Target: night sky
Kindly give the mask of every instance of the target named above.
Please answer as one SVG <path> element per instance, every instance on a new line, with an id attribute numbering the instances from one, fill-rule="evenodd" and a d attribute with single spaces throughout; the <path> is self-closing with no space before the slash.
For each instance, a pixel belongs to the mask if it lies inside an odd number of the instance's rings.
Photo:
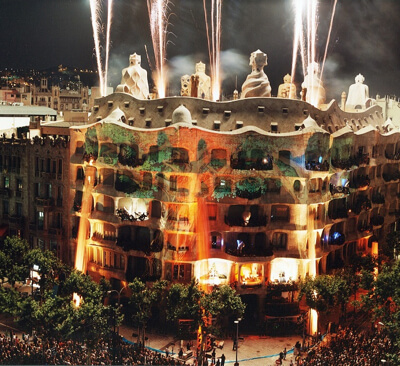
<path id="1" fill-rule="evenodd" d="M 339 0 L 337 6 L 324 76 L 324 81 L 328 99 L 334 98 L 339 100 L 342 90 L 347 92 L 357 73 L 362 73 L 373 97 L 379 95 L 400 95 L 400 0 Z M 95 68 L 89 0 L 0 0 L 0 70 L 7 67 L 44 69 L 61 64 L 83 68 Z M 274 96 L 284 75 L 290 72 L 291 66 L 294 15 L 292 9 L 292 0 L 224 0 L 222 15 L 222 63 L 224 76 L 223 93 L 232 94 L 237 76 L 239 89 L 250 69 L 248 62 L 250 53 L 259 48 L 268 54 L 268 65 L 264 70 L 270 80 Z M 170 94 L 178 93 L 180 75 L 194 73 L 194 64 L 199 61 L 209 64 L 202 0 L 171 0 L 171 11 L 167 55 L 170 72 L 169 82 Z M 109 82 L 114 88 L 120 81 L 121 69 L 127 66 L 130 53 L 136 52 L 142 55 L 142 65 L 151 73 L 144 48 L 147 44 L 150 59 L 153 58 L 146 0 L 114 0 L 114 20 L 112 30 L 112 43 Z M 320 0 L 318 36 L 319 48 L 317 52 L 321 60 L 324 52 L 333 0 Z M 297 72 L 295 81 L 298 85 L 302 82 L 303 76 Z"/>

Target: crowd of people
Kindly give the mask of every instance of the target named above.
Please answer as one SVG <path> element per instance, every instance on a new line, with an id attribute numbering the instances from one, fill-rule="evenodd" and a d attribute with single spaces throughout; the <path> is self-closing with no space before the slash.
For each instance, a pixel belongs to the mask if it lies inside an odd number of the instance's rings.
<path id="1" fill-rule="evenodd" d="M 95 349 L 91 350 L 85 345 L 80 342 L 70 341 L 61 342 L 53 340 L 42 343 L 40 339 L 36 337 L 25 337 L 20 338 L 11 332 L 10 334 L 0 334 L 0 364 L 9 365 L 107 365 L 115 364 L 130 365 L 184 365 L 184 362 L 172 356 L 167 356 L 161 353 L 152 351 L 148 349 L 125 343 L 121 340 L 118 345 L 113 347 L 112 343 L 105 341 L 100 342 Z"/>
<path id="2" fill-rule="evenodd" d="M 370 334 L 363 332 L 358 332 L 351 328 L 342 328 L 327 342 L 323 342 L 318 346 L 309 351 L 307 355 L 303 357 L 298 357 L 296 361 L 296 365 L 309 366 L 322 366 L 326 365 L 335 366 L 365 366 L 392 365 L 387 358 L 387 353 L 394 353 L 395 346 L 382 330 L 375 330 Z"/>

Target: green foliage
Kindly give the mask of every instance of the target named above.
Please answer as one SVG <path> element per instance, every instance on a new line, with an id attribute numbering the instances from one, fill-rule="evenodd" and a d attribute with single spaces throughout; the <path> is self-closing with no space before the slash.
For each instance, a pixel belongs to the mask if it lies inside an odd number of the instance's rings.
<path id="1" fill-rule="evenodd" d="M 261 150 L 265 152 L 265 154 L 271 153 L 273 147 L 270 141 L 265 136 L 257 135 L 247 135 L 244 141 L 238 149 L 239 150 L 244 150 L 242 151 L 257 149 Z"/>
<path id="2" fill-rule="evenodd" d="M 276 164 L 281 171 L 284 176 L 294 177 L 298 177 L 299 176 L 296 170 L 291 166 L 286 164 L 280 160 L 276 160 Z"/>
<path id="3" fill-rule="evenodd" d="M 365 307 L 373 311 L 374 318 L 384 324 L 384 329 L 398 349 L 400 348 L 400 262 L 397 261 L 385 264 L 376 279 L 367 296 L 363 298 Z M 390 354 L 389 358 L 397 361 L 393 364 L 398 364 L 399 358 L 399 354 Z"/>
<path id="4" fill-rule="evenodd" d="M 11 237 L 6 237 L 3 246 L 0 251 L 0 262 L 4 264 L 0 272 L 2 279 L 7 278 L 9 283 L 13 286 L 16 281 L 24 281 L 29 275 L 29 269 L 24 260 L 24 254 L 28 251 L 29 247 L 27 241 L 15 236 Z"/>
<path id="5" fill-rule="evenodd" d="M 91 127 L 86 130 L 85 139 L 85 143 L 84 148 L 85 150 L 85 154 L 90 155 L 98 156 L 98 143 L 97 132 L 96 127 Z"/>
<path id="6" fill-rule="evenodd" d="M 200 151 L 201 151 L 207 148 L 207 144 L 205 140 L 204 139 L 200 139 L 198 142 L 197 150 Z"/>
<path id="7" fill-rule="evenodd" d="M 144 331 L 143 331 L 152 315 L 152 308 L 157 304 L 161 303 L 163 295 L 167 286 L 167 281 L 156 281 L 151 288 L 146 286 L 146 284 L 136 277 L 133 281 L 128 284 L 128 285 L 132 292 L 129 302 L 129 308 L 134 325 L 138 327 L 140 334 L 141 332 L 144 338 Z"/>
<path id="8" fill-rule="evenodd" d="M 351 293 L 348 282 L 341 276 L 324 275 L 320 275 L 314 278 L 307 277 L 299 283 L 299 300 L 305 297 L 308 306 L 320 312 L 325 312 L 337 305 L 346 303 Z"/>
<path id="9" fill-rule="evenodd" d="M 395 231 L 390 233 L 386 236 L 386 240 L 381 250 L 382 254 L 383 254 L 389 258 L 393 259 L 396 253 L 397 255 L 400 254 L 400 231 Z"/>
<path id="10" fill-rule="evenodd" d="M 131 194 L 137 191 L 140 187 L 138 183 L 137 183 L 132 179 L 126 175 L 122 174 L 118 174 L 116 179 L 115 188 L 117 190 L 123 192 L 127 194 Z"/>
<path id="11" fill-rule="evenodd" d="M 246 305 L 242 301 L 240 297 L 233 288 L 227 285 L 221 285 L 223 286 L 214 287 L 210 293 L 204 295 L 201 300 L 201 305 L 207 315 L 208 315 L 215 319 L 215 323 L 212 332 L 222 334 L 223 330 L 229 322 L 229 319 L 236 319 L 240 317 L 243 317 Z"/>
<path id="12" fill-rule="evenodd" d="M 330 135 L 325 133 L 315 133 L 309 138 L 305 153 L 306 160 L 313 160 L 317 161 L 320 155 L 324 158 L 328 155 L 329 147 L 329 143 Z"/>
<path id="13" fill-rule="evenodd" d="M 217 200 L 218 202 L 226 197 L 230 197 L 232 198 L 236 197 L 236 194 L 237 193 L 226 190 L 221 190 L 215 189 L 212 194 L 212 198 Z"/>
<path id="14" fill-rule="evenodd" d="M 135 137 L 130 130 L 120 126 L 110 123 L 103 123 L 99 129 L 99 138 L 103 140 L 110 139 L 113 143 L 118 145 L 123 143 L 128 144 L 135 144 Z"/>
<path id="15" fill-rule="evenodd" d="M 167 320 L 174 321 L 181 319 L 193 319 L 195 328 L 201 323 L 201 312 L 200 299 L 204 296 L 204 292 L 198 287 L 198 283 L 193 279 L 189 285 L 173 284 L 170 289 L 167 296 Z"/>
<path id="16" fill-rule="evenodd" d="M 236 184 L 236 195 L 240 197 L 245 198 L 251 199 L 259 197 L 264 194 L 265 194 L 266 190 L 266 186 L 263 184 L 263 180 L 261 178 L 257 177 L 249 177 L 237 183 Z"/>
<path id="17" fill-rule="evenodd" d="M 165 132 L 161 131 L 161 133 L 160 131 L 157 137 L 157 144 L 159 147 L 164 145 L 165 143 L 169 142 L 169 141 L 168 137 Z"/>

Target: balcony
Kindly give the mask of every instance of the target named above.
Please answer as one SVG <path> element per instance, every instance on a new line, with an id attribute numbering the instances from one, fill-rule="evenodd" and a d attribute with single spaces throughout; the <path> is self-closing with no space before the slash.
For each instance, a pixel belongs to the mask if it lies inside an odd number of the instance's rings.
<path id="1" fill-rule="evenodd" d="M 320 163 L 313 161 L 307 161 L 305 164 L 305 166 L 306 170 L 315 171 L 329 171 L 329 163 L 325 160 L 324 162 Z"/>
<path id="2" fill-rule="evenodd" d="M 365 188 L 369 186 L 370 184 L 370 180 L 369 176 L 360 175 L 353 178 L 353 179 L 350 183 L 350 187 L 353 188 L 357 189 L 360 188 Z"/>
<path id="3" fill-rule="evenodd" d="M 37 206 L 46 207 L 53 207 L 54 205 L 54 199 L 52 197 L 48 198 L 35 197 L 35 203 Z"/>
<path id="4" fill-rule="evenodd" d="M 41 172 L 40 174 L 41 178 L 44 178 L 46 180 L 51 180 L 56 179 L 57 176 L 56 173 L 45 172 Z"/>
<path id="5" fill-rule="evenodd" d="M 273 161 L 272 157 L 268 156 L 264 158 L 252 159 L 245 159 L 231 158 L 231 169 L 246 170 L 256 170 L 260 171 L 271 170 L 273 169 Z"/>
<path id="6" fill-rule="evenodd" d="M 341 169 L 348 170 L 352 167 L 355 166 L 364 165 L 368 165 L 370 161 L 369 154 L 365 154 L 361 153 L 346 159 L 331 159 L 331 163 L 333 167 Z"/>
<path id="7" fill-rule="evenodd" d="M 376 194 L 373 194 L 371 198 L 372 202 L 372 203 L 377 204 L 384 204 L 385 202 L 385 196 L 383 194 L 379 193 L 374 193 Z"/>
<path id="8" fill-rule="evenodd" d="M 11 190 L 8 188 L 0 188 L 0 196 L 5 197 L 11 197 Z"/>
<path id="9" fill-rule="evenodd" d="M 385 157 L 390 160 L 400 160 L 400 152 L 392 153 L 385 152 Z"/>
<path id="10" fill-rule="evenodd" d="M 382 226 L 384 222 L 384 217 L 380 215 L 375 216 L 371 217 L 370 222 L 371 225 L 374 226 Z"/>
<path id="11" fill-rule="evenodd" d="M 18 224 L 23 225 L 25 220 L 26 219 L 22 216 L 16 215 L 11 215 L 13 216 L 9 216 L 8 219 L 10 224 Z"/>
<path id="12" fill-rule="evenodd" d="M 349 187 L 345 186 L 339 186 L 331 185 L 330 187 L 330 191 L 332 195 L 339 194 L 349 194 L 350 192 Z"/>
<path id="13" fill-rule="evenodd" d="M 364 234 L 372 233 L 373 227 L 372 225 L 365 222 L 362 222 L 358 227 L 358 231 Z"/>
<path id="14" fill-rule="evenodd" d="M 267 217 L 266 215 L 254 216 L 253 214 L 247 222 L 242 218 L 244 217 L 232 216 L 225 215 L 225 223 L 230 226 L 249 227 L 261 227 L 266 225 L 267 223 Z"/>
<path id="15" fill-rule="evenodd" d="M 48 232 L 50 235 L 61 236 L 63 233 L 63 229 L 61 228 L 50 228 L 48 231 Z"/>

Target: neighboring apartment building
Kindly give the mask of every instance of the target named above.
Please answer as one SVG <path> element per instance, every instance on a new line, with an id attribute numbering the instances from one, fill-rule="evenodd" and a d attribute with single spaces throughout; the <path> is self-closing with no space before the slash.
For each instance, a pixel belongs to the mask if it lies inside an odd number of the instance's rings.
<path id="1" fill-rule="evenodd" d="M 343 112 L 334 101 L 322 111 L 303 101 L 277 98 L 252 98 L 226 102 L 211 102 L 196 98 L 178 97 L 155 100 L 138 100 L 125 93 L 117 93 L 96 100 L 89 126 L 71 127 L 70 178 L 73 240 L 69 252 L 77 250 L 81 268 L 97 279 L 107 277 L 117 288 L 136 277 L 149 281 L 165 279 L 186 284 L 195 277 L 203 287 L 226 283 L 233 286 L 249 305 L 249 310 L 262 315 L 274 314 L 276 306 L 272 304 L 271 288 L 276 284 L 291 285 L 306 274 L 322 274 L 341 266 L 355 253 L 374 253 L 388 232 L 397 229 L 399 207 L 400 149 L 399 130 L 383 119 L 381 107 L 375 106 L 358 113 Z"/>
<path id="2" fill-rule="evenodd" d="M 27 137 L 27 134 L 4 137 L 0 139 L 0 224 L 2 237 L 9 235 L 17 235 L 27 240 L 33 248 L 49 249 L 55 252 L 59 258 L 67 262 L 69 258 L 69 216 L 68 199 L 69 189 L 68 185 L 69 177 L 69 126 L 63 122 L 61 126 L 51 126 L 41 127 L 40 121 L 32 121 L 29 127 L 32 138 Z"/>
<path id="3" fill-rule="evenodd" d="M 79 91 L 63 89 L 57 86 L 48 87 L 48 82 L 46 78 L 42 78 L 41 83 L 39 88 L 33 88 L 32 94 L 33 104 L 40 106 L 46 106 L 54 109 L 60 112 L 75 110 L 87 110 L 89 103 L 89 87 L 81 87 Z"/>

